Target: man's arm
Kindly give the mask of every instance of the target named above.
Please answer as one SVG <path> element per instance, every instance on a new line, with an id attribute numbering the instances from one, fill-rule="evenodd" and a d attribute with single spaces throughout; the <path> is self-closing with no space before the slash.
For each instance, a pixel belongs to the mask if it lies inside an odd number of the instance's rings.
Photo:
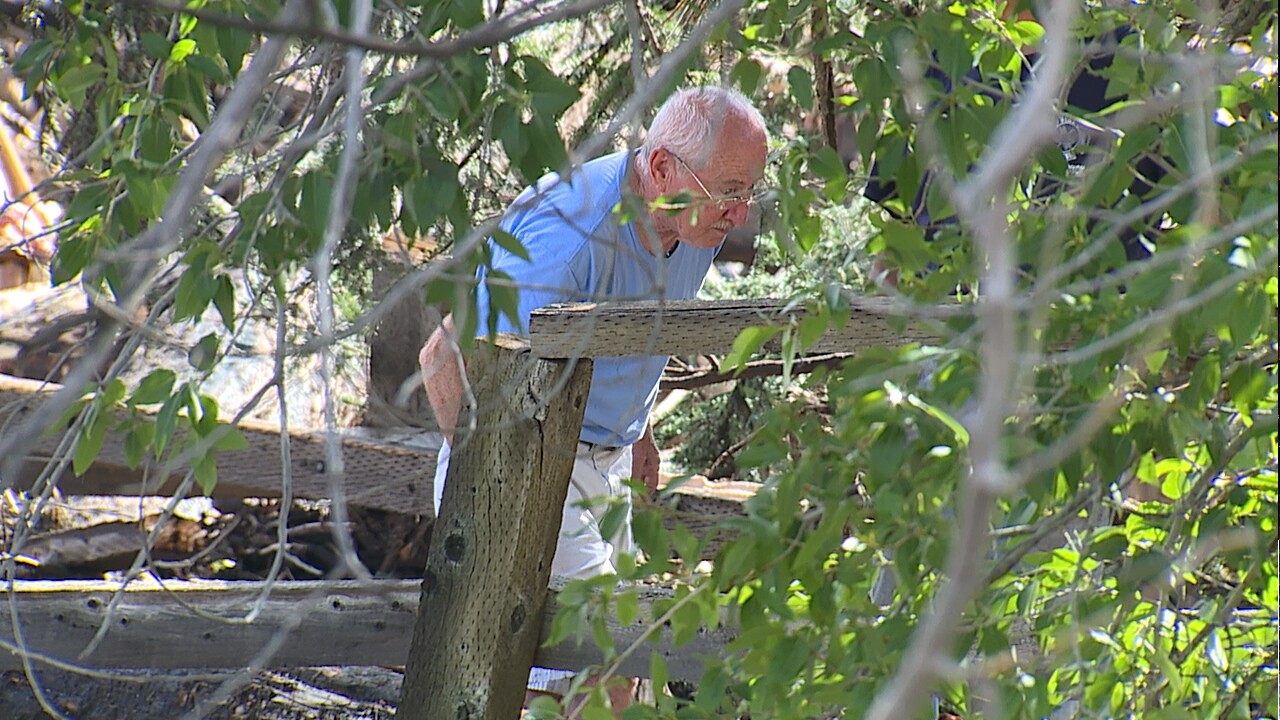
<path id="1" fill-rule="evenodd" d="M 424 385 L 432 411 L 440 430 L 448 442 L 452 443 L 462 400 L 464 372 L 451 313 L 443 319 L 441 323 L 428 339 L 419 354 L 419 361 Z"/>

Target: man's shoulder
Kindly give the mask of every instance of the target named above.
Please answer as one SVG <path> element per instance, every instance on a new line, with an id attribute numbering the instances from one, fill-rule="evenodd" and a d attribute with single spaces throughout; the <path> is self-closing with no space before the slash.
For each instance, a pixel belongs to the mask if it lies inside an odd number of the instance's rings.
<path id="1" fill-rule="evenodd" d="M 621 186 L 626 160 L 626 153 L 620 152 L 599 157 L 573 167 L 562 173 L 549 173 L 541 178 L 531 190 L 533 195 L 557 204 L 576 204 L 584 206 L 597 206 L 603 204 L 610 208 L 621 197 Z"/>
<path id="2" fill-rule="evenodd" d="M 527 241 L 534 239 L 528 236 L 549 233 L 556 235 L 561 242 L 566 239 L 566 230 L 572 230 L 584 240 L 599 233 L 610 218 L 621 199 L 621 186 L 626 158 L 625 153 L 614 153 L 584 163 L 563 174 L 549 173 L 524 192 L 512 205 L 504 222 L 507 230 Z"/>

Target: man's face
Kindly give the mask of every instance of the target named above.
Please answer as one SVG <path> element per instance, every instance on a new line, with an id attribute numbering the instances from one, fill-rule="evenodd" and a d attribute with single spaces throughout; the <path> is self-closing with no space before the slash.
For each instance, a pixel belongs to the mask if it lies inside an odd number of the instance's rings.
<path id="1" fill-rule="evenodd" d="M 764 134 L 757 127 L 738 119 L 730 119 L 722 132 L 720 142 L 704 168 L 693 168 L 682 158 L 664 149 L 656 150 L 652 160 L 662 194 L 671 198 L 685 192 L 693 201 L 690 206 L 671 216 L 663 217 L 660 222 L 673 223 L 681 241 L 700 248 L 717 247 L 730 230 L 746 222 L 751 198 L 761 179 L 767 151 Z"/>

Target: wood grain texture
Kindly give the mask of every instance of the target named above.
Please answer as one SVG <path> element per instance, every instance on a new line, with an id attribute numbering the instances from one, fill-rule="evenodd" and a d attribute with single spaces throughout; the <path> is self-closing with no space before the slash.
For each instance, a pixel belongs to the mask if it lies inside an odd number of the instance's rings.
<path id="1" fill-rule="evenodd" d="M 534 311 L 530 319 L 530 344 L 534 355 L 550 358 L 594 357 L 644 355 L 727 354 L 740 332 L 747 327 L 786 325 L 803 317 L 803 308 L 787 308 L 783 301 L 774 299 L 749 299 L 745 300 L 586 303 L 555 305 Z M 894 347 L 914 342 L 937 344 L 941 336 L 918 322 L 909 323 L 896 310 L 891 298 L 860 298 L 853 303 L 848 322 L 841 328 L 831 328 L 808 349 L 808 353 L 852 352 L 871 347 Z M 781 342 L 776 337 L 764 346 L 767 351 L 779 351 Z"/>
<path id="2" fill-rule="evenodd" d="M 16 613 L 29 653 L 89 667 L 147 669 L 240 669 L 281 633 L 285 633 L 277 652 L 266 660 L 265 667 L 336 666 L 403 666 L 406 662 L 420 599 L 420 582 L 412 580 L 277 582 L 254 623 L 240 622 L 263 590 L 262 582 L 166 581 L 163 588 L 153 581 L 132 582 L 108 617 L 108 608 L 119 587 L 116 582 L 60 580 L 56 581 L 15 581 L 11 592 L 0 595 L 0 671 L 21 669 L 20 657 L 8 648 L 16 644 L 11 617 Z M 646 677 L 652 652 L 664 656 L 673 678 L 695 680 L 701 673 L 700 657 L 725 655 L 727 644 L 737 636 L 733 626 L 702 631 L 688 643 L 673 649 L 667 629 L 655 630 L 620 668 L 622 675 Z M 580 645 L 572 638 L 551 647 L 537 647 L 534 661 L 540 666 L 578 671 L 603 659 L 590 641 Z M 623 627 L 613 620 L 608 627 L 619 649 L 639 641 L 648 626 L 642 620 Z M 640 618 L 655 618 L 654 602 L 672 597 L 669 589 L 645 586 L 641 591 Z M 557 592 L 546 590 L 542 614 L 530 624 L 546 638 L 555 614 Z M 93 654 L 77 659 L 103 622 L 110 621 L 111 629 Z M 550 585 L 561 588 L 564 582 L 556 578 Z"/>
<path id="3" fill-rule="evenodd" d="M 540 638 L 541 615 L 590 382 L 590 362 L 540 360 L 531 356 L 525 344 L 500 335 L 490 346 L 480 343 L 468 362 L 467 374 L 475 393 L 475 407 L 463 409 L 458 427 L 475 429 L 456 436 L 441 507 L 433 534 L 422 586 L 422 603 L 414 630 L 398 715 L 427 720 L 465 718 L 493 720 L 517 718 L 523 703 L 525 685 Z"/>
<path id="4" fill-rule="evenodd" d="M 436 452 L 351 438 L 342 439 L 347 498 L 351 504 L 378 509 L 429 516 L 433 514 L 432 492 Z M 221 497 L 280 497 L 284 478 L 278 427 L 247 420 L 238 426 L 249 446 L 245 449 L 220 451 L 217 460 L 219 482 L 215 493 Z M 129 468 L 124 456 L 124 436 L 120 433 L 109 432 L 98 459 L 85 475 L 76 478 L 68 470 L 58 481 L 59 487 L 65 494 L 130 495 L 159 495 L 172 493 L 188 468 L 182 465 L 163 475 L 154 459 L 135 469 Z M 292 489 L 294 497 L 321 499 L 330 495 L 324 462 L 324 438 L 318 434 L 295 432 L 289 434 Z M 9 423 L 18 422 L 60 387 L 7 376 L 0 376 L 0 434 Z M 27 452 L 25 471 L 13 484 L 22 489 L 30 488 L 40 472 L 55 455 L 63 433 L 52 432 Z"/>

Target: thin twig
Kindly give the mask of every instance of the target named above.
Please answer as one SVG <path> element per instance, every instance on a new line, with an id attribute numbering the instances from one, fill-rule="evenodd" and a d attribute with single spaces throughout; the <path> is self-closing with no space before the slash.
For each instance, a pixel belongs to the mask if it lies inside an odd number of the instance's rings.
<path id="1" fill-rule="evenodd" d="M 364 87 L 363 62 L 365 51 L 353 46 L 346 50 L 345 71 L 347 109 L 344 119 L 344 142 L 323 240 L 311 262 L 312 274 L 316 281 L 319 316 L 319 332 L 322 342 L 319 373 L 324 403 L 325 441 L 325 475 L 330 495 L 335 539 L 343 572 L 359 579 L 368 579 L 370 575 L 357 556 L 348 527 L 344 464 L 341 441 L 337 428 L 333 382 L 334 309 L 331 279 L 334 257 L 339 240 L 344 235 L 350 216 L 350 205 L 359 171 L 358 162 L 363 147 L 360 132 L 364 116 L 361 103 Z M 356 0 L 351 9 L 353 30 L 360 35 L 367 33 L 372 13 L 372 0 Z"/>

